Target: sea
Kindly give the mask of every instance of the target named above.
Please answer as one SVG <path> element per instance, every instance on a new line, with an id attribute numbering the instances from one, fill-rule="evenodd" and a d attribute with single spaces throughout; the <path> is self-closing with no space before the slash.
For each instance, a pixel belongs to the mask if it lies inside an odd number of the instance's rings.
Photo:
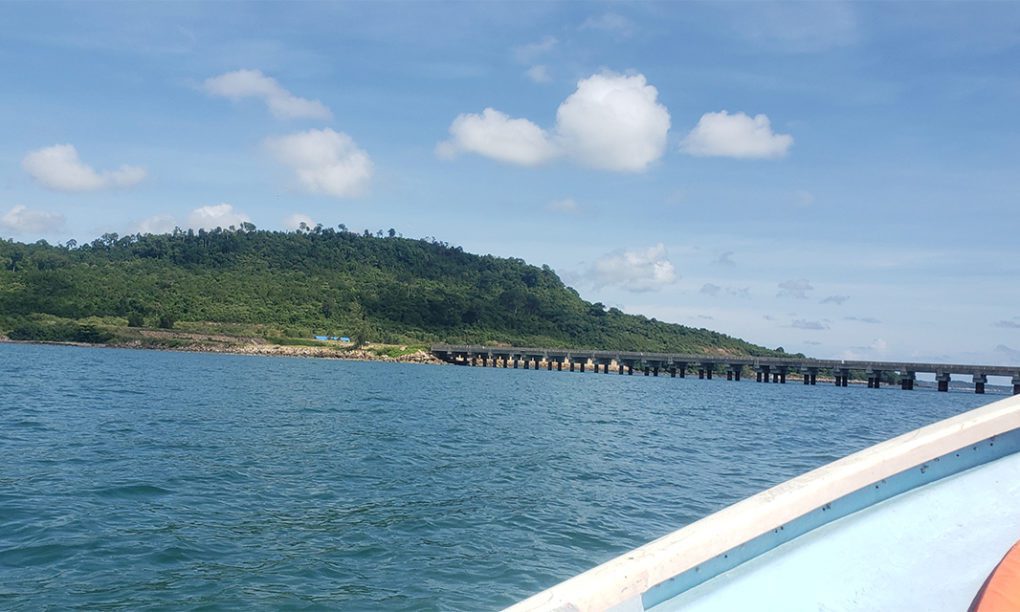
<path id="1" fill-rule="evenodd" d="M 128 609 L 497 610 L 763 489 L 882 440 L 997 399 L 996 395 L 889 388 L 814 386 L 604 374 L 14 344 L 0 344 L 0 610 Z"/>

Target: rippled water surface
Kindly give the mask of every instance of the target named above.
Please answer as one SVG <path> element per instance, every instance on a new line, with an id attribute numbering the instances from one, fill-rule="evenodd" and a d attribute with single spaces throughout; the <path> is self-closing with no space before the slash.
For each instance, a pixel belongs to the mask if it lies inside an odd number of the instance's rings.
<path id="1" fill-rule="evenodd" d="M 968 394 L 764 384 L 592 374 L 0 344 L 0 609 L 204 607 L 218 608 L 491 609 L 508 604 L 782 480 L 878 441 L 995 399 Z"/>

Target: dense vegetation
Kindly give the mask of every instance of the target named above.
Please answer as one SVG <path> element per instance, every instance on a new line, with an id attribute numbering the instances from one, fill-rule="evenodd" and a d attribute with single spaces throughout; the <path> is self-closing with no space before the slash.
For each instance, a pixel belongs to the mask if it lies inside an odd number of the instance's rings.
<path id="1" fill-rule="evenodd" d="M 584 301 L 547 266 L 535 267 L 521 260 L 472 255 L 435 240 L 384 237 L 319 227 L 289 233 L 258 231 L 250 223 L 236 230 L 182 231 L 161 235 L 106 235 L 90 243 L 53 246 L 46 243 L 25 244 L 0 240 L 0 331 L 15 339 L 102 341 L 112 332 L 129 326 L 189 330 L 271 338 L 309 338 L 315 333 L 392 343 L 452 342 L 684 352 L 718 352 L 766 355 L 774 352 L 713 331 L 665 323 Z"/>

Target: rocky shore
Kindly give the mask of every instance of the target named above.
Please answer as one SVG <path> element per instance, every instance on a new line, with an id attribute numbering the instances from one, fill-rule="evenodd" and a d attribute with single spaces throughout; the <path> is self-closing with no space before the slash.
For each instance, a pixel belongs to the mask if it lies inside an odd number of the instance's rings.
<path id="1" fill-rule="evenodd" d="M 197 341 L 166 346 L 140 341 L 131 341 L 120 343 L 98 344 L 90 344 L 75 342 L 56 342 L 14 341 L 0 334 L 0 342 L 23 344 L 49 344 L 97 348 L 115 348 L 228 354 L 320 358 L 401 363 L 446 364 L 423 349 L 395 357 L 379 353 L 368 348 L 350 348 L 279 345 L 264 342 L 251 342 Z"/>

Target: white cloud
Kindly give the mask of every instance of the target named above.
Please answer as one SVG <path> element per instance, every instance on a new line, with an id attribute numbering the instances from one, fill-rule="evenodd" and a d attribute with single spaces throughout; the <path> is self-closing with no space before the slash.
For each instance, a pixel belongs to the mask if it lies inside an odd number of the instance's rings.
<path id="1" fill-rule="evenodd" d="M 538 58 L 551 52 L 558 44 L 558 40 L 553 36 L 547 35 L 539 41 L 519 46 L 514 49 L 514 55 L 518 62 L 525 64 L 530 63 Z"/>
<path id="2" fill-rule="evenodd" d="M 557 133 L 561 146 L 583 164 L 597 168 L 619 171 L 641 171 L 665 153 L 670 120 L 668 109 L 657 101 L 657 89 L 647 83 L 643 75 L 621 75 L 607 71 L 579 81 L 576 91 L 561 104 L 557 112 Z"/>
<path id="3" fill-rule="evenodd" d="M 296 230 L 300 228 L 303 222 L 307 228 L 314 228 L 316 224 L 310 216 L 302 213 L 294 213 L 284 219 L 284 227 L 289 230 Z"/>
<path id="4" fill-rule="evenodd" d="M 64 215 L 57 213 L 31 210 L 23 205 L 17 205 L 0 217 L 0 226 L 16 234 L 40 234 L 54 231 L 62 227 L 65 222 Z"/>
<path id="5" fill-rule="evenodd" d="M 515 119 L 488 107 L 480 114 L 460 114 L 450 126 L 451 138 L 437 145 L 438 156 L 449 158 L 460 152 L 474 153 L 505 162 L 529 166 L 543 164 L 563 154 L 580 163 L 594 168 L 632 172 L 642 171 L 665 153 L 670 120 L 668 109 L 657 101 L 658 91 L 648 83 L 643 75 L 621 75 L 610 72 L 603 72 L 579 81 L 576 90 L 558 108 L 554 136 L 528 119 Z"/>
<path id="6" fill-rule="evenodd" d="M 227 203 L 223 203 L 216 205 L 210 205 L 194 209 L 188 216 L 188 226 L 195 229 L 205 229 L 210 230 L 218 227 L 226 229 L 232 226 L 238 227 L 245 222 L 250 222 L 250 218 L 245 214 L 234 209 L 232 205 Z"/>
<path id="7" fill-rule="evenodd" d="M 147 218 L 136 223 L 133 229 L 135 233 L 146 234 L 164 234 L 172 232 L 177 227 L 175 217 L 165 214 L 161 214 Z"/>
<path id="8" fill-rule="evenodd" d="M 265 75 L 261 71 L 242 69 L 206 79 L 203 85 L 206 92 L 212 95 L 237 100 L 252 97 L 262 99 L 275 117 L 287 119 L 302 118 L 328 120 L 332 118 L 332 112 L 319 101 L 298 97 L 282 87 L 276 80 Z"/>
<path id="9" fill-rule="evenodd" d="M 491 108 L 486 108 L 481 115 L 475 114 L 461 114 L 453 122 L 449 129 L 452 138 L 440 143 L 437 148 L 437 152 L 441 157 L 450 158 L 461 152 L 474 153 L 500 161 L 521 165 L 532 166 L 543 163 L 557 156 L 558 152 L 545 131 L 527 119 L 515 119 Z"/>
<path id="10" fill-rule="evenodd" d="M 337 197 L 354 197 L 362 194 L 367 188 L 373 173 L 373 165 L 367 153 L 359 148 L 349 135 L 328 129 L 311 130 L 265 140 L 265 146 L 283 164 L 293 169 L 299 182 L 304 189 L 312 193 L 321 193 Z"/>
<path id="11" fill-rule="evenodd" d="M 762 113 L 753 118 L 742 112 L 731 114 L 724 110 L 716 113 L 710 112 L 703 115 L 697 124 L 681 143 L 681 150 L 693 156 L 711 156 L 741 158 L 777 158 L 785 156 L 794 141 L 791 135 L 773 133 L 769 118 Z"/>
<path id="12" fill-rule="evenodd" d="M 850 299 L 850 296 L 844 295 L 830 295 L 820 301 L 821 304 L 825 304 L 830 303 L 838 305 L 842 305 L 843 304 Z"/>
<path id="13" fill-rule="evenodd" d="M 552 81 L 552 77 L 546 65 L 533 65 L 525 73 L 530 80 L 536 83 L 548 83 Z"/>
<path id="14" fill-rule="evenodd" d="M 595 288 L 616 286 L 626 290 L 636 292 L 653 291 L 675 282 L 678 278 L 673 264 L 669 259 L 664 245 L 660 243 L 646 249 L 626 250 L 610 253 L 596 261 L 589 273 Z"/>
<path id="15" fill-rule="evenodd" d="M 575 213 L 579 212 L 580 208 L 576 201 L 572 198 L 565 198 L 563 199 L 553 201 L 548 204 L 548 209 L 552 211 L 564 213 Z"/>
<path id="16" fill-rule="evenodd" d="M 609 12 L 596 17 L 589 17 L 581 24 L 580 29 L 585 30 L 597 30 L 610 33 L 622 38 L 630 37 L 634 32 L 635 28 L 634 23 L 625 17 L 616 13 Z"/>
<path id="17" fill-rule="evenodd" d="M 812 291 L 814 288 L 808 280 L 804 279 L 798 280 L 790 280 L 784 281 L 778 284 L 779 291 L 776 297 L 790 297 L 800 299 L 807 299 L 807 292 Z"/>
<path id="18" fill-rule="evenodd" d="M 39 149 L 28 153 L 22 161 L 22 167 L 30 176 L 44 187 L 55 190 L 69 192 L 93 191 L 119 187 L 128 187 L 139 183 L 146 178 L 147 174 L 144 168 L 126 165 L 111 171 L 99 172 L 81 161 L 75 147 L 70 144 L 61 144 Z"/>

